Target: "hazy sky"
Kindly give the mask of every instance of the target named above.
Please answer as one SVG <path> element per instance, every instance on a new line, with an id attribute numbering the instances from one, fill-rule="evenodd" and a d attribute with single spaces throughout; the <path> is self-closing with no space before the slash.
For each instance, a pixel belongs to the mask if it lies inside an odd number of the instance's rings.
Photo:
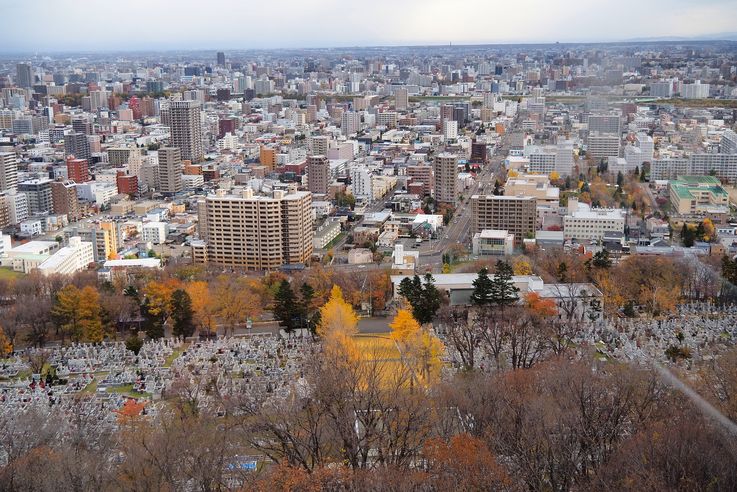
<path id="1" fill-rule="evenodd" d="M 737 31 L 737 0 L 365 0 L 127 0 L 118 2 L 93 0 L 0 0 L 0 51 L 75 50 L 288 48 L 372 45 L 454 44 L 509 42 L 602 41 L 669 36 L 690 37 Z"/>

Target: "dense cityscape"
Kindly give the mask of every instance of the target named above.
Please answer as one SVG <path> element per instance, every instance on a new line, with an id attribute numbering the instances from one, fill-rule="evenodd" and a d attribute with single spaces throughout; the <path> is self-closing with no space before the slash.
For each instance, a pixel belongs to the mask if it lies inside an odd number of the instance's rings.
<path id="1" fill-rule="evenodd" d="M 201 490 L 535 490 L 737 490 L 737 40 L 629 41 L 625 42 L 214 50 L 0 53 L 0 491 Z"/>

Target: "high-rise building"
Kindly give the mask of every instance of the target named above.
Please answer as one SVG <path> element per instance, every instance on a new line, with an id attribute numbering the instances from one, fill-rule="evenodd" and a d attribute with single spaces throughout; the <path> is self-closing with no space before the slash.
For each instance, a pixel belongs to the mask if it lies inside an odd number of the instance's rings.
<path id="1" fill-rule="evenodd" d="M 189 160 L 194 163 L 201 162 L 204 158 L 203 140 L 201 124 L 201 105 L 199 101 L 191 100 L 183 101 L 171 101 L 169 108 L 169 115 L 171 134 L 171 145 L 179 148 L 181 152 L 181 159 Z"/>
<path id="2" fill-rule="evenodd" d="M 533 237 L 536 229 L 536 198 L 527 196 L 472 195 L 471 199 L 472 213 L 472 233 L 478 233 L 484 230 L 506 230 L 514 235 L 514 241 L 518 246 L 525 238 Z"/>
<path id="3" fill-rule="evenodd" d="M 223 52 L 217 52 L 217 65 L 221 66 L 225 66 L 225 53 Z"/>
<path id="4" fill-rule="evenodd" d="M 33 78 L 32 69 L 31 65 L 27 63 L 19 63 L 16 65 L 17 83 L 18 86 L 24 88 L 31 88 L 34 82 Z"/>
<path id="5" fill-rule="evenodd" d="M 56 180 L 51 183 L 53 210 L 54 214 L 63 214 L 67 215 L 69 221 L 76 221 L 81 217 L 81 213 L 75 183 L 69 180 Z"/>
<path id="6" fill-rule="evenodd" d="M 691 84 L 683 84 L 681 91 L 682 97 L 686 99 L 703 99 L 709 97 L 710 85 L 708 84 L 703 84 L 698 80 Z"/>
<path id="7" fill-rule="evenodd" d="M 341 130 L 343 134 L 347 136 L 356 134 L 360 130 L 361 126 L 361 117 L 359 113 L 352 111 L 347 111 L 343 113 L 342 118 Z"/>
<path id="8" fill-rule="evenodd" d="M 730 129 L 728 129 L 723 133 L 722 138 L 720 144 L 720 152 L 726 154 L 737 154 L 737 133 Z"/>
<path id="9" fill-rule="evenodd" d="M 200 237 L 205 241 L 206 255 L 192 254 L 196 261 L 207 261 L 222 265 L 253 270 L 265 270 L 276 269 L 286 264 L 300 264 L 308 261 L 313 251 L 313 222 L 311 205 L 312 201 L 310 192 L 297 191 L 295 187 L 286 192 L 277 189 L 270 197 L 256 196 L 250 188 L 244 190 L 239 194 L 226 194 L 224 189 L 199 201 L 198 210 Z"/>
<path id="10" fill-rule="evenodd" d="M 456 140 L 458 137 L 458 122 L 454 120 L 447 120 L 443 122 L 443 135 L 446 141 L 452 140 Z"/>
<path id="11" fill-rule="evenodd" d="M 276 167 L 277 159 L 276 155 L 277 153 L 277 148 L 272 146 L 261 145 L 259 151 L 259 160 L 260 164 L 267 167 L 272 170 Z"/>
<path id="12" fill-rule="evenodd" d="M 52 180 L 48 178 L 38 178 L 25 181 L 19 183 L 18 190 L 26 195 L 28 200 L 28 207 L 29 215 L 50 212 L 53 208 L 53 202 L 51 186 Z"/>
<path id="13" fill-rule="evenodd" d="M 619 114 L 593 114 L 588 116 L 588 129 L 590 133 L 608 133 L 618 135 L 621 133 L 621 119 Z"/>
<path id="14" fill-rule="evenodd" d="M 177 147 L 161 147 L 158 152 L 158 162 L 159 192 L 171 195 L 181 192 L 183 188 L 182 181 L 182 177 L 183 167 L 180 149 Z"/>
<path id="15" fill-rule="evenodd" d="M 307 169 L 307 173 L 308 187 L 309 191 L 315 194 L 327 194 L 330 181 L 330 166 L 328 158 L 324 155 L 308 156 Z"/>
<path id="16" fill-rule="evenodd" d="M 89 167 L 87 159 L 77 159 L 72 156 L 68 156 L 66 160 L 67 174 L 68 179 L 76 183 L 82 183 L 90 181 Z"/>
<path id="17" fill-rule="evenodd" d="M 72 132 L 64 135 L 65 153 L 68 156 L 73 156 L 79 159 L 89 160 L 91 157 L 91 152 L 87 134 Z"/>
<path id="18" fill-rule="evenodd" d="M 309 136 L 308 139 L 308 151 L 313 155 L 327 155 L 329 148 L 329 138 L 326 136 Z"/>
<path id="19" fill-rule="evenodd" d="M 18 165 L 18 161 L 15 153 L 5 152 L 0 152 L 0 191 L 5 191 L 17 188 L 18 178 L 17 179 Z"/>
<path id="20" fill-rule="evenodd" d="M 619 134 L 605 133 L 594 133 L 588 135 L 587 156 L 595 160 L 611 157 L 618 157 L 620 153 L 620 148 L 621 140 Z"/>
<path id="21" fill-rule="evenodd" d="M 406 167 L 406 174 L 411 180 L 411 184 L 415 184 L 422 183 L 422 195 L 430 195 L 434 185 L 433 172 L 433 168 L 428 165 L 411 165 Z"/>
<path id="22" fill-rule="evenodd" d="M 456 155 L 449 153 L 442 153 L 435 156 L 434 167 L 434 185 L 435 201 L 439 203 L 443 203 L 455 205 L 457 192 L 458 160 Z"/>
<path id="23" fill-rule="evenodd" d="M 408 109 L 409 103 L 409 96 L 408 91 L 405 87 L 396 88 L 394 93 L 395 99 L 395 109 L 399 111 L 404 111 Z"/>

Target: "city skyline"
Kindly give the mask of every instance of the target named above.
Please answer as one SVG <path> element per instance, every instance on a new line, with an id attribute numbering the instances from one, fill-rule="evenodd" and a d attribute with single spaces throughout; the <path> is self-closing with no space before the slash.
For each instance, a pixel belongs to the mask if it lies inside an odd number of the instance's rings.
<path id="1" fill-rule="evenodd" d="M 136 23 L 110 22 L 107 14 L 88 1 L 35 1 L 35 8 L 4 0 L 0 4 L 8 17 L 16 20 L 0 33 L 0 52 L 119 51 L 125 46 L 125 50 L 334 48 L 357 46 L 411 46 L 456 44 L 577 43 L 662 39 L 735 39 L 737 35 L 733 26 L 737 25 L 737 0 L 709 0 L 697 3 L 676 0 L 641 3 L 633 0 L 596 2 L 544 2 L 540 0 L 523 0 L 512 5 L 497 5 L 479 0 L 465 2 L 462 9 L 451 9 L 443 0 L 390 2 L 382 0 L 373 3 L 371 10 L 349 9 L 343 0 L 319 0 L 308 5 L 290 0 L 255 5 L 224 0 L 212 0 L 204 10 L 194 1 L 152 3 L 136 0 L 127 3 L 128 11 Z M 28 37 L 28 27 L 43 26 Z M 84 27 L 85 36 L 80 38 L 78 29 L 70 26 Z M 375 17 L 374 12 L 386 12 L 383 17 Z"/>

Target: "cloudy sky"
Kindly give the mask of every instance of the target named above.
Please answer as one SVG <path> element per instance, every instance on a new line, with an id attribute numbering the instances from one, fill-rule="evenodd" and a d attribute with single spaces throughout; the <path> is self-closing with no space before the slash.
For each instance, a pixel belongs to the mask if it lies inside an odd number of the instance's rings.
<path id="1" fill-rule="evenodd" d="M 378 45 L 452 44 L 522 42 L 612 41 L 638 38 L 695 37 L 737 32 L 737 0 L 347 0 L 127 0 L 118 2 L 94 0 L 0 0 L 0 11 L 3 21 L 0 31 L 0 51 L 175 49 L 226 49 L 320 47 Z"/>

